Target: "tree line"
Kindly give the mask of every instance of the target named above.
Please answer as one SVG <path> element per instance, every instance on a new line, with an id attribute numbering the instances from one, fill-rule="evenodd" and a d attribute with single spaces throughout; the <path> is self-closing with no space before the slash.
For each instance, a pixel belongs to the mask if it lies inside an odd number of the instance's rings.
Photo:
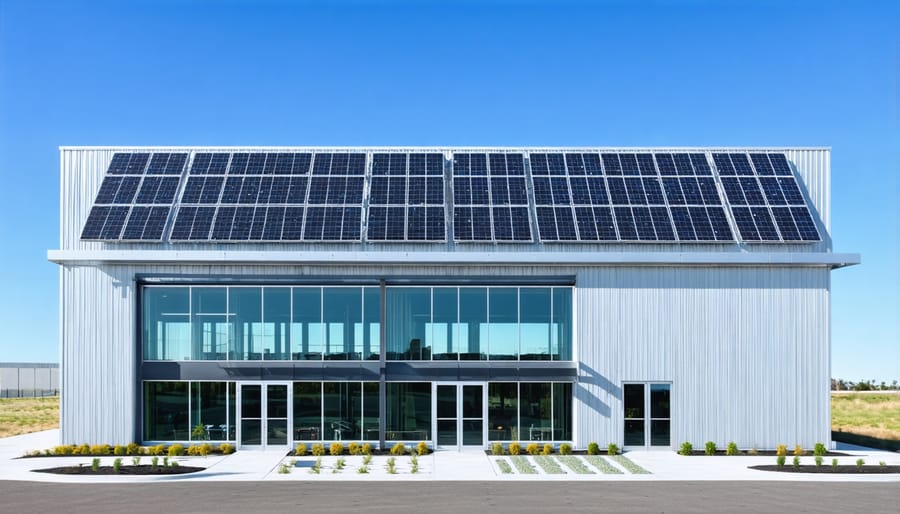
<path id="1" fill-rule="evenodd" d="M 893 380 L 889 385 L 885 380 L 877 384 L 875 380 L 859 381 L 857 382 L 831 378 L 831 391 L 895 391 L 900 390 L 900 385 L 898 385 L 898 380 Z"/>

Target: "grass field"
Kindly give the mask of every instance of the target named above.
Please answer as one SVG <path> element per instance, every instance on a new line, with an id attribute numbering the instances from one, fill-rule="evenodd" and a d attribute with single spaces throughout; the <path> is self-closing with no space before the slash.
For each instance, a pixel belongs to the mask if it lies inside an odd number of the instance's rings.
<path id="1" fill-rule="evenodd" d="M 832 415 L 832 431 L 848 432 L 881 439 L 891 439 L 900 441 L 900 393 L 893 392 L 883 393 L 832 393 L 831 397 Z"/>
<path id="2" fill-rule="evenodd" d="M 5 437 L 56 428 L 59 426 L 59 397 L 48 397 L 46 398 L 0 398 L 0 437 Z"/>

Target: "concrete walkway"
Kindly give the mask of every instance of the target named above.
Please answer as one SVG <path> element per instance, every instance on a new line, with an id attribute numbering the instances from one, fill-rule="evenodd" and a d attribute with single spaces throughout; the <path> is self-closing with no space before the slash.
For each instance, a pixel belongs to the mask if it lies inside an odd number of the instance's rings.
<path id="1" fill-rule="evenodd" d="M 412 474 L 412 460 L 410 456 L 395 457 L 395 475 L 387 470 L 388 456 L 376 456 L 364 467 L 362 456 L 344 456 L 345 468 L 337 469 L 337 457 L 323 456 L 321 473 L 310 473 L 310 467 L 317 457 L 285 457 L 285 451 L 241 451 L 229 456 L 177 457 L 178 464 L 205 467 L 204 471 L 182 475 L 154 476 L 109 476 L 60 475 L 32 472 L 37 469 L 83 464 L 89 465 L 94 457 L 49 457 L 18 459 L 28 451 L 50 449 L 58 443 L 58 430 L 37 433 L 0 439 L 0 480 L 18 480 L 66 483 L 107 483 L 219 481 L 501 481 L 725 481 L 900 482 L 900 474 L 878 475 L 844 475 L 766 472 L 748 469 L 749 465 L 774 464 L 775 457 L 680 456 L 672 451 L 631 451 L 625 455 L 637 465 L 649 470 L 651 474 L 543 474 L 537 465 L 538 474 L 502 474 L 496 464 L 497 457 L 489 456 L 482 452 L 440 452 L 417 458 L 417 472 Z M 848 455 L 837 458 L 840 464 L 853 464 L 857 458 L 863 458 L 867 465 L 878 465 L 880 460 L 890 465 L 900 465 L 900 454 L 873 450 L 846 450 L 838 448 Z M 299 460 L 305 467 L 289 466 L 290 473 L 278 473 L 281 464 L 290 464 Z M 115 457 L 101 457 L 102 465 L 111 465 Z M 802 464 L 813 464 L 813 456 L 801 457 Z M 122 457 L 126 465 L 131 464 L 131 457 Z M 150 457 L 144 456 L 141 463 L 149 463 Z M 832 457 L 826 457 L 826 465 L 830 465 Z"/>

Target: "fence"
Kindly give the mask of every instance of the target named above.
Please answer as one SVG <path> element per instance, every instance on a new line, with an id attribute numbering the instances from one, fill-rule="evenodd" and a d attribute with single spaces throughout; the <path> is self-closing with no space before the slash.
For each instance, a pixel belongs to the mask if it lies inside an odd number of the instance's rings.
<path id="1" fill-rule="evenodd" d="M 59 394 L 59 365 L 54 363 L 0 363 L 0 398 L 33 397 L 55 396 Z"/>

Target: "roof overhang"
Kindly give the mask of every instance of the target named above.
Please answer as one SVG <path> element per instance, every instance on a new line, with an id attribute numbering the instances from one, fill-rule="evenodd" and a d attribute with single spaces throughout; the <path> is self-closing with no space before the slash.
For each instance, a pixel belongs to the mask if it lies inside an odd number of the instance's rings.
<path id="1" fill-rule="evenodd" d="M 64 265 L 118 264 L 169 264 L 202 265 L 227 264 L 264 265 L 296 264 L 303 265 L 450 265 L 493 266 L 498 265 L 593 266 L 597 265 L 628 266 L 798 266 L 837 268 L 860 264 L 860 254 L 816 252 L 802 253 L 780 252 L 719 253 L 705 252 L 462 252 L 326 251 L 261 251 L 161 250 L 50 250 L 47 257 L 50 261 Z"/>

